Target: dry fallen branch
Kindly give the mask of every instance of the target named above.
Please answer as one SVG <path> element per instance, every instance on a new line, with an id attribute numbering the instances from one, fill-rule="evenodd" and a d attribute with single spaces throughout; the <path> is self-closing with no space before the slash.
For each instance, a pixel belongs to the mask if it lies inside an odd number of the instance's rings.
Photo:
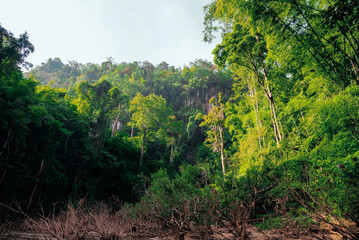
<path id="1" fill-rule="evenodd" d="M 349 222 L 344 220 L 345 219 L 340 218 L 334 213 L 334 209 L 328 205 L 324 199 L 320 199 L 320 201 L 316 200 L 310 192 L 306 188 L 302 187 L 300 192 L 292 188 L 287 188 L 295 200 L 299 202 L 311 215 L 315 219 L 320 223 L 326 224 L 332 227 L 334 231 L 338 232 L 344 239 L 350 239 L 354 240 L 359 239 L 359 230 L 351 226 L 350 226 Z M 308 200 L 312 203 L 315 207 L 311 206 Z M 318 209 L 321 209 L 322 212 L 319 212 Z"/>
<path id="2" fill-rule="evenodd" d="M 118 239 L 126 235 L 126 229 L 130 229 L 129 225 L 133 224 L 133 219 L 122 216 L 123 221 L 119 221 L 122 217 L 111 212 L 110 208 L 103 204 L 99 203 L 94 206 L 86 206 L 85 202 L 80 201 L 76 204 L 69 203 L 66 209 L 61 211 L 57 216 L 53 212 L 46 216 L 42 210 L 37 218 L 29 216 L 20 206 L 17 202 L 10 205 L 0 203 L 0 207 L 4 207 L 10 210 L 14 213 L 19 214 L 24 218 L 24 222 L 22 226 L 29 231 L 41 233 L 45 239 L 54 238 L 59 240 L 64 239 L 70 240 L 73 239 L 83 239 L 90 235 L 95 235 L 104 239 Z"/>

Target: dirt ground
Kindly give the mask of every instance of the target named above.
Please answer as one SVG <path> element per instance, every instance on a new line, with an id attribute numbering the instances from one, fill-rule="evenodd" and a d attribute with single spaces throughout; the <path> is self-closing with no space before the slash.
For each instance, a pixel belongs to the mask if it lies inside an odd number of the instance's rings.
<path id="1" fill-rule="evenodd" d="M 279 229 L 267 231 L 262 231 L 254 226 L 250 225 L 247 228 L 247 232 L 245 235 L 245 240 L 310 240 L 314 239 L 333 240 L 341 240 L 345 239 L 339 233 L 334 231 L 330 226 L 326 226 L 322 227 L 316 231 L 310 232 L 301 232 L 297 230 L 296 231 L 285 229 Z M 211 235 L 204 235 L 197 233 L 186 233 L 184 236 L 184 240 L 206 239 L 211 240 L 230 240 L 239 239 L 225 229 L 217 229 L 215 234 Z M 149 238 L 147 239 L 151 240 L 179 240 L 174 236 L 168 235 L 170 236 L 165 236 Z M 136 239 L 141 239 L 140 237 Z"/>
<path id="2" fill-rule="evenodd" d="M 279 229 L 267 231 L 263 231 L 250 224 L 246 230 L 245 239 L 252 240 L 298 240 L 323 239 L 340 240 L 345 239 L 339 233 L 334 231 L 332 227 L 328 225 L 323 225 L 312 231 L 305 231 L 285 229 Z M 198 233 L 185 233 L 183 240 L 207 239 L 210 240 L 231 240 L 238 239 L 233 234 L 228 232 L 226 229 L 215 229 L 214 234 L 210 235 L 206 235 Z M 56 240 L 49 235 L 45 236 L 43 234 L 11 231 L 5 234 L 0 234 L 0 240 L 43 240 L 47 239 Z M 149 238 L 149 237 L 132 234 L 125 234 L 121 237 L 117 238 L 116 240 L 176 240 L 180 239 L 169 232 L 159 234 L 160 236 Z M 102 240 L 101 236 L 95 232 L 90 232 L 84 236 L 83 240 Z"/>

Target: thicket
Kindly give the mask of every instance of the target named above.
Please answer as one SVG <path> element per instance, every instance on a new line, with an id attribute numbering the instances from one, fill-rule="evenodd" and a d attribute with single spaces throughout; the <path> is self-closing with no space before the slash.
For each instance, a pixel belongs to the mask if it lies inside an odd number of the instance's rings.
<path id="1" fill-rule="evenodd" d="M 359 124 L 359 106 L 358 1 L 246 1 L 218 0 L 205 7 L 205 41 L 212 41 L 214 31 L 221 31 L 222 41 L 213 51 L 215 64 L 199 59 L 182 68 L 176 68 L 164 62 L 156 66 L 148 62 L 116 63 L 110 58 L 101 64 L 64 63 L 58 58 L 51 59 L 23 75 L 19 68 L 27 64 L 24 59 L 33 49 L 25 34 L 17 38 L 1 27 L 0 116 L 1 121 L 0 184 L 1 202 L 9 204 L 16 201 L 25 212 L 35 210 L 38 203 L 50 207 L 52 203 L 85 196 L 92 200 L 106 200 L 112 197 L 135 204 L 119 207 L 132 219 L 136 229 L 141 226 L 149 231 L 169 228 L 181 239 L 185 233 L 196 230 L 204 236 L 225 227 L 237 237 L 245 238 L 248 225 L 255 224 L 261 228 L 297 228 L 319 238 L 317 230 L 321 223 L 329 224 L 342 235 L 351 239 L 358 239 L 359 209 Z"/>
<path id="2" fill-rule="evenodd" d="M 28 210 L 43 204 L 51 207 L 53 203 L 84 196 L 96 200 L 105 199 L 115 196 L 124 201 L 135 202 L 147 187 L 150 175 L 162 167 L 167 168 L 172 172 L 176 171 L 183 160 L 195 163 L 197 150 L 204 138 L 204 133 L 195 118 L 198 111 L 207 112 L 210 106 L 208 100 L 222 89 L 228 98 L 231 92 L 232 79 L 228 71 L 216 72 L 214 64 L 199 60 L 180 70 L 161 62 L 157 67 L 148 62 L 139 62 L 115 64 L 111 58 L 100 65 L 71 62 L 63 64 L 59 58 L 51 59 L 22 76 L 21 68 L 28 51 L 33 49 L 32 45 L 23 40 L 27 35 L 17 38 L 2 27 L 1 98 L 1 180 L 1 201 L 7 203 L 18 201 Z"/>

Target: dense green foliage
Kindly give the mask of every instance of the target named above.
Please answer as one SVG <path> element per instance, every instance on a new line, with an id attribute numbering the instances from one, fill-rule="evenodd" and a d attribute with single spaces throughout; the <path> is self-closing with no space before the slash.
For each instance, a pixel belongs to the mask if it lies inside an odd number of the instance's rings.
<path id="1" fill-rule="evenodd" d="M 85 65 L 73 62 L 64 65 L 59 58 L 50 59 L 23 76 L 19 68 L 26 63 L 24 59 L 34 48 L 28 41 L 26 33 L 17 38 L 2 28 L 1 103 L 1 177 L 0 182 L 2 195 L 0 201 L 5 202 L 20 201 L 28 210 L 40 203 L 50 206 L 52 203 L 80 196 L 87 196 L 94 199 L 107 199 L 113 196 L 126 201 L 135 201 L 146 188 L 146 182 L 150 174 L 162 167 L 167 168 L 172 172 L 177 170 L 182 161 L 197 162 L 197 148 L 202 145 L 205 135 L 195 118 L 198 111 L 205 113 L 209 111 L 208 101 L 221 90 L 227 99 L 231 94 L 232 79 L 228 71 L 217 71 L 215 66 L 206 61 L 198 60 L 183 69 L 176 69 L 163 62 L 156 67 L 147 62 L 122 63 L 117 65 L 111 58 L 100 65 L 94 64 Z"/>
<path id="2" fill-rule="evenodd" d="M 240 210 L 232 210 L 228 207 L 240 201 L 250 212 L 246 219 L 259 219 L 263 216 L 270 222 L 273 216 L 282 216 L 281 222 L 288 222 L 292 218 L 293 222 L 305 225 L 311 221 L 305 220 L 309 216 L 324 221 L 324 216 L 347 218 L 359 225 L 358 166 L 357 154 L 359 149 L 358 132 L 358 75 L 359 60 L 358 49 L 359 29 L 353 26 L 358 20 L 358 1 L 246 1 L 218 0 L 205 7 L 205 40 L 212 41 L 215 31 L 221 31 L 222 41 L 213 51 L 215 63 L 222 69 L 229 69 L 234 76 L 233 93 L 225 104 L 220 104 L 213 98 L 211 111 L 204 115 L 202 126 L 209 126 L 207 144 L 215 152 L 201 154 L 198 165 L 201 169 L 202 175 L 206 176 L 206 186 L 192 184 L 190 179 L 182 180 L 192 186 L 191 197 L 185 196 L 182 201 L 190 199 L 202 199 L 208 188 L 215 189 L 219 200 L 214 206 L 218 207 L 211 219 L 217 224 L 216 217 L 220 211 L 223 219 L 234 220 L 233 211 L 239 214 Z M 170 197 L 172 193 L 156 192 L 177 183 L 177 175 L 165 181 L 165 173 L 160 171 L 161 175 L 154 175 L 153 186 L 162 185 L 152 189 L 154 199 Z M 220 159 L 223 164 L 224 154 L 218 155 L 222 143 L 226 157 L 221 169 L 226 169 L 225 177 L 220 177 Z M 174 213 L 183 206 L 179 203 L 166 211 Z M 342 235 L 355 240 L 358 236 L 345 233 L 346 229 Z M 229 139 L 219 137 L 222 126 L 224 133 Z M 274 218 L 273 225 L 284 227 Z M 180 186 L 173 188 L 182 191 Z M 241 221 L 246 221 L 243 214 Z M 195 216 L 189 216 L 194 221 Z"/>
<path id="3" fill-rule="evenodd" d="M 235 227 L 239 219 L 260 219 L 278 215 L 296 219 L 305 224 L 311 220 L 303 220 L 301 216 L 323 211 L 328 215 L 345 218 L 359 224 L 359 77 L 359 56 L 358 1 L 246 0 L 217 0 L 205 7 L 205 41 L 211 41 L 216 31 L 221 31 L 222 42 L 213 50 L 215 65 L 200 59 L 182 68 L 176 68 L 164 62 L 156 66 L 148 62 L 116 63 L 110 58 L 101 64 L 62 63 L 59 58 L 51 59 L 22 76 L 19 67 L 33 47 L 27 40 L 26 34 L 16 38 L 1 27 L 0 116 L 1 122 L 0 185 L 2 193 L 1 201 L 19 200 L 29 208 L 36 202 L 51 202 L 86 194 L 95 199 L 106 199 L 113 195 L 129 202 L 142 197 L 137 208 L 182 231 L 193 223 L 208 226 L 226 221 Z M 174 226 L 173 218 L 184 224 Z M 279 224 L 275 217 L 272 224 Z"/>

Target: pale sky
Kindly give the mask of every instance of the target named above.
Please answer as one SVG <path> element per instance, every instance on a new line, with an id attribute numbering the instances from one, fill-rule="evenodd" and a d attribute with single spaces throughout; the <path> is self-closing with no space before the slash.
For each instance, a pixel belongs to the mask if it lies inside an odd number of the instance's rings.
<path id="1" fill-rule="evenodd" d="M 211 0 L 30 0 L 0 0 L 0 24 L 16 36 L 26 31 L 28 32 L 30 41 L 35 47 L 35 52 L 29 56 L 27 60 L 36 66 L 50 58 L 60 57 L 65 64 L 71 59 L 81 63 L 101 63 L 108 57 L 113 57 L 116 63 L 138 61 L 149 61 L 155 65 L 163 61 L 178 67 L 200 58 L 213 61 L 212 51 L 219 40 L 215 40 L 213 44 L 203 43 L 203 6 L 211 2 Z"/>

